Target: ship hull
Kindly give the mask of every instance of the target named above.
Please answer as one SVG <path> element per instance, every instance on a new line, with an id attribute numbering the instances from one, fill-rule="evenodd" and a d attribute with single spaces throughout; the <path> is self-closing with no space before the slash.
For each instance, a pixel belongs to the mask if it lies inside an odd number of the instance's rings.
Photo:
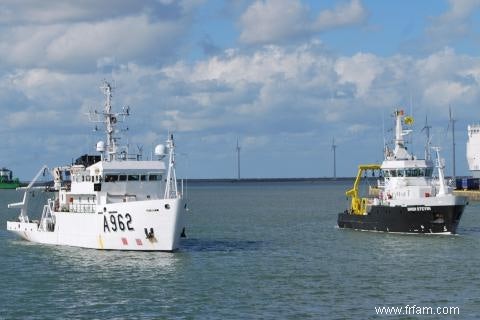
<path id="1" fill-rule="evenodd" d="M 15 189 L 19 187 L 20 187 L 20 183 L 16 182 L 0 182 L 0 189 Z"/>
<path id="2" fill-rule="evenodd" d="M 71 246 L 87 248 L 110 250 L 164 251 L 174 251 L 178 249 L 181 235 L 185 225 L 186 215 L 185 202 L 181 199 L 167 199 L 163 200 L 154 200 L 109 204 L 97 206 L 95 212 L 54 212 L 55 224 L 43 225 L 36 222 L 17 222 L 11 221 L 7 222 L 7 230 L 12 231 L 22 238 L 29 241 L 46 244 Z"/>
<path id="3" fill-rule="evenodd" d="M 346 228 L 360 230 L 402 233 L 425 233 L 448 234 L 455 234 L 465 206 L 464 204 L 456 204 L 458 205 L 435 206 L 409 206 L 403 207 L 399 206 L 393 207 L 377 205 L 379 206 L 373 206 L 367 215 L 356 215 L 345 212 L 338 215 L 338 224 L 339 228 Z"/>

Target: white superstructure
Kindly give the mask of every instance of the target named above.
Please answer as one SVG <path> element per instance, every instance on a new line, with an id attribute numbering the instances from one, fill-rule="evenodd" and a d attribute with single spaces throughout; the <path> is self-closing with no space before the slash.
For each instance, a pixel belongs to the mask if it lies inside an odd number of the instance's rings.
<path id="1" fill-rule="evenodd" d="M 468 125 L 468 138 L 466 146 L 466 153 L 468 165 L 473 177 L 480 178 L 480 124 L 474 124 L 472 125 Z"/>
<path id="2" fill-rule="evenodd" d="M 430 155 L 426 151 L 426 159 L 419 159 L 415 156 L 409 153 L 405 145 L 404 136 L 408 135 L 413 130 L 404 130 L 402 124 L 402 119 L 405 115 L 402 109 L 395 111 L 396 122 L 395 129 L 395 145 L 394 150 L 385 149 L 385 159 L 381 166 L 384 178 L 380 199 L 391 206 L 420 205 L 451 205 L 464 201 L 464 199 L 455 197 L 452 192 L 452 188 L 447 185 L 444 175 L 444 163 L 439 154 L 440 147 L 433 148 L 436 152 L 437 156 L 436 167 L 438 171 L 438 178 L 433 178 L 434 164 L 430 159 Z M 404 123 L 408 123 L 413 121 L 411 117 L 405 117 Z"/>
<path id="3" fill-rule="evenodd" d="M 34 184 L 46 167 L 41 169 L 30 185 L 26 187 L 23 202 L 8 205 L 20 208 L 20 215 L 18 221 L 7 221 L 7 229 L 30 241 L 48 244 L 65 245 L 99 249 L 161 251 L 175 251 L 179 246 L 179 241 L 185 227 L 186 207 L 181 191 L 177 189 L 177 182 L 175 172 L 175 147 L 173 135 L 169 135 L 165 145 L 157 145 L 155 149 L 156 158 L 149 161 L 141 160 L 141 155 L 132 155 L 128 153 L 128 148 L 119 146 L 116 125 L 129 115 L 129 107 L 125 108 L 119 113 L 114 113 L 111 106 L 112 88 L 109 83 L 105 82 L 102 88 L 106 98 L 103 112 L 90 112 L 90 120 L 105 124 L 107 142 L 99 141 L 96 147 L 101 156 L 84 156 L 74 165 L 52 168 L 51 173 L 54 179 L 54 195 L 44 206 L 39 220 L 32 220 L 28 215 L 28 207 L 29 193 L 35 188 Z"/>

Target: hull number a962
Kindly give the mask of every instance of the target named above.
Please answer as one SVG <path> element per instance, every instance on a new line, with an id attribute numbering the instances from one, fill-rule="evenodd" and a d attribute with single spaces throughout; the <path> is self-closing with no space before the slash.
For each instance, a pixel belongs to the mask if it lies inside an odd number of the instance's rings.
<path id="1" fill-rule="evenodd" d="M 127 214 L 126 212 L 125 217 L 121 214 L 113 215 L 113 214 L 109 216 L 109 218 L 108 219 L 106 215 L 104 215 L 104 232 L 111 232 L 111 231 L 115 232 L 119 230 L 122 231 L 129 230 L 127 231 L 132 231 L 135 229 L 131 226 L 132 220 L 131 216 L 128 212 Z"/>

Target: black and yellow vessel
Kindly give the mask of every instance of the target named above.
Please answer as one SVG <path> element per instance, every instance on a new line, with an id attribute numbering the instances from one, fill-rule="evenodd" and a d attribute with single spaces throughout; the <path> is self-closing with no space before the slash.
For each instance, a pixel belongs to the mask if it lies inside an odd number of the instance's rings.
<path id="1" fill-rule="evenodd" d="M 437 155 L 436 167 L 438 171 L 438 177 L 433 177 L 434 165 L 427 153 L 426 159 L 418 159 L 409 153 L 405 147 L 403 137 L 412 130 L 403 130 L 402 124 L 408 124 L 412 122 L 412 118 L 404 117 L 403 111 L 397 110 L 394 114 L 396 118 L 395 149 L 391 150 L 386 148 L 385 159 L 381 165 L 377 164 L 360 165 L 353 188 L 346 192 L 347 197 L 351 197 L 351 207 L 338 215 L 338 227 L 345 228 L 374 231 L 408 233 L 432 233 L 455 234 L 466 203 L 466 198 L 453 195 L 451 188 L 446 185 L 443 171 L 444 167 L 439 155 L 439 148 L 435 148 Z M 366 170 L 380 170 L 382 177 L 379 181 L 380 192 L 377 197 L 363 198 L 359 196 L 359 186 L 362 175 Z"/>

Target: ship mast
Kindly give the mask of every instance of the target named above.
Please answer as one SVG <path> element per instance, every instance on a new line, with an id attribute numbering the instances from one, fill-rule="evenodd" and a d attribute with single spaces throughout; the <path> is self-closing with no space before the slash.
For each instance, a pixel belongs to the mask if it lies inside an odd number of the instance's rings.
<path id="1" fill-rule="evenodd" d="M 107 156 L 106 161 L 111 161 L 118 160 L 117 146 L 117 142 L 120 138 L 114 135 L 117 133 L 116 127 L 118 122 L 124 122 L 126 117 L 130 115 L 130 109 L 128 106 L 122 108 L 122 112 L 118 113 L 112 112 L 112 93 L 113 89 L 110 83 L 104 80 L 103 84 L 100 88 L 103 92 L 105 97 L 104 110 L 100 113 L 96 110 L 90 111 L 89 116 L 91 122 L 99 123 L 103 123 L 105 126 L 105 130 L 107 138 Z"/>
<path id="2" fill-rule="evenodd" d="M 115 126 L 116 122 L 116 118 L 114 116 L 111 112 L 111 108 L 112 89 L 110 84 L 105 81 L 102 87 L 105 97 L 104 113 L 106 129 L 107 139 L 108 158 L 111 162 L 111 160 L 115 160 L 116 150 L 117 149 L 116 144 L 116 140 L 114 136 Z"/>
<path id="3" fill-rule="evenodd" d="M 436 160 L 436 165 L 438 169 L 439 181 L 439 190 L 437 195 L 439 196 L 443 196 L 447 194 L 446 190 L 447 190 L 445 183 L 444 170 L 445 167 L 443 159 L 440 156 L 440 147 L 432 147 L 432 149 L 436 152 L 437 162 Z"/>
<path id="4" fill-rule="evenodd" d="M 404 148 L 404 144 L 403 133 L 402 135 L 403 130 L 401 120 L 404 113 L 403 110 L 399 110 L 395 112 L 396 119 L 395 134 L 395 150 L 397 150 L 399 148 Z"/>
<path id="5" fill-rule="evenodd" d="M 404 111 L 402 110 L 396 110 L 394 114 L 396 118 L 395 135 L 395 141 L 394 158 L 397 159 L 407 159 L 411 157 L 406 148 L 405 147 L 405 142 L 403 136 L 407 135 L 407 134 L 411 133 L 412 130 L 404 130 L 402 126 L 402 119 L 404 116 Z M 408 118 L 412 119 L 411 117 Z"/>
<path id="6" fill-rule="evenodd" d="M 167 182 L 164 195 L 164 199 L 170 199 L 178 197 L 177 182 L 175 168 L 175 146 L 173 136 L 173 134 L 169 134 L 169 137 L 167 141 L 167 147 L 169 151 L 168 169 L 167 176 Z"/>

